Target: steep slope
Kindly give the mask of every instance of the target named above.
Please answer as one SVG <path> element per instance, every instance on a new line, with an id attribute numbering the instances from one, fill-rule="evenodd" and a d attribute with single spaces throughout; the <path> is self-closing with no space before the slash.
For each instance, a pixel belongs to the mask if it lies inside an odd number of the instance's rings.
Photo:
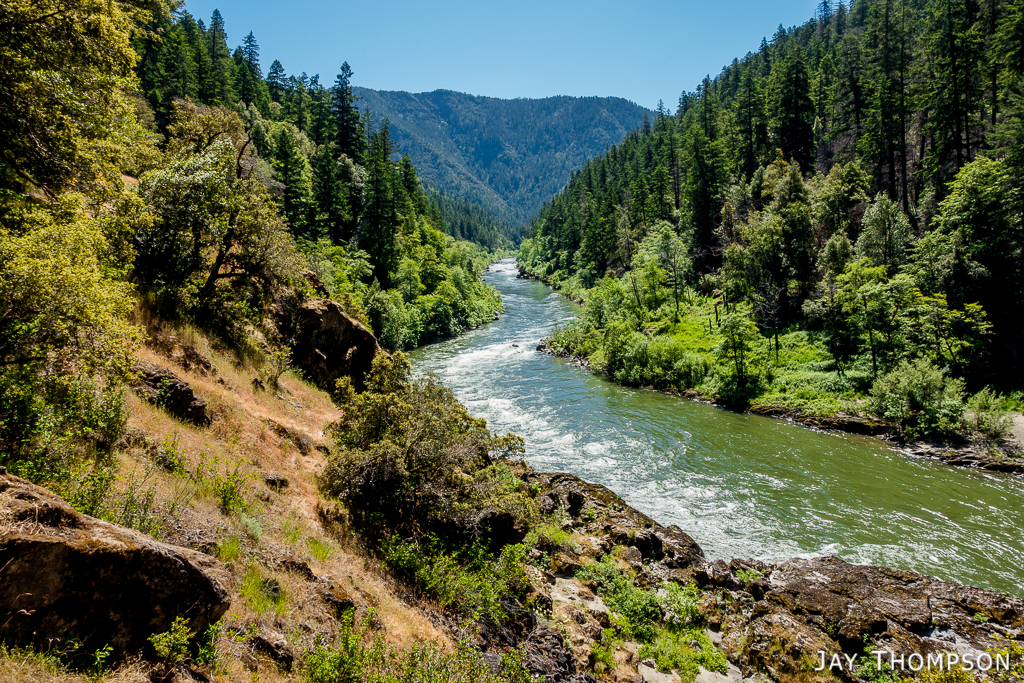
<path id="1" fill-rule="evenodd" d="M 355 87 L 355 94 L 361 98 L 360 107 L 368 109 L 377 121 L 388 117 L 400 152 L 409 154 L 423 179 L 444 191 L 477 202 L 509 222 L 524 222 L 535 215 L 544 202 L 567 183 L 573 170 L 611 145 L 620 143 L 628 131 L 639 125 L 648 110 L 624 99 L 608 97 L 559 97 L 505 100 L 442 90 L 427 93 L 383 92 Z"/>

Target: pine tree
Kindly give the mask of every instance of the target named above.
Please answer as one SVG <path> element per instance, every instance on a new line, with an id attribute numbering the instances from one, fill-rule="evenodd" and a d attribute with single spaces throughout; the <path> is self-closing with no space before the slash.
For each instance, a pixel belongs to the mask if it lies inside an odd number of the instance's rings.
<path id="1" fill-rule="evenodd" d="M 252 31 L 244 38 L 242 49 L 245 63 L 256 77 L 262 78 L 262 73 L 259 61 L 259 46 Z"/>
<path id="2" fill-rule="evenodd" d="M 865 135 L 860 142 L 860 147 L 876 170 L 876 187 L 884 187 L 891 200 L 901 197 L 906 211 L 909 205 L 906 151 L 907 107 L 907 75 L 912 48 L 905 30 L 905 8 L 901 0 L 880 0 L 871 8 L 864 38 L 870 73 L 870 112 L 866 122 Z"/>
<path id="3" fill-rule="evenodd" d="M 981 108 L 983 78 L 980 69 L 980 42 L 978 34 L 973 30 L 973 7 L 968 0 L 931 0 L 927 7 L 927 50 L 928 68 L 935 76 L 928 79 L 925 97 L 929 112 L 929 128 L 934 138 L 934 145 L 926 160 L 926 170 L 936 183 L 937 190 L 944 191 L 944 183 L 971 159 L 972 149 L 979 141 L 980 135 L 976 129 L 981 122 L 973 117 Z"/>
<path id="4" fill-rule="evenodd" d="M 398 209 L 395 199 L 396 174 L 394 164 L 391 159 L 394 149 L 390 136 L 389 122 L 385 118 L 380 127 L 370 132 L 370 143 L 365 166 L 366 173 L 365 196 L 359 227 L 359 245 L 369 253 L 374 266 L 373 275 L 384 289 L 389 287 L 391 276 L 397 268 L 399 255 L 397 238 L 399 223 Z"/>
<path id="5" fill-rule="evenodd" d="M 268 72 L 266 80 L 270 96 L 273 102 L 281 103 L 286 87 L 287 80 L 287 75 L 280 61 L 275 59 Z"/>
<path id="6" fill-rule="evenodd" d="M 309 213 L 310 189 L 308 163 L 299 149 L 294 132 L 286 125 L 282 125 L 275 137 L 274 166 L 276 178 L 284 185 L 280 200 L 281 211 L 287 220 L 294 234 L 298 236 L 316 237 L 310 234 L 308 221 Z"/>
<path id="7" fill-rule="evenodd" d="M 314 144 L 320 146 L 332 141 L 334 133 L 333 127 L 334 123 L 331 113 L 331 97 L 329 91 L 319 85 L 311 92 L 310 119 L 310 127 L 307 132 Z"/>
<path id="8" fill-rule="evenodd" d="M 336 80 L 335 85 L 331 88 L 332 112 L 334 119 L 335 136 L 334 140 L 338 153 L 344 154 L 358 163 L 362 160 L 366 147 L 366 137 L 351 84 L 352 71 L 346 61 L 342 66 Z"/>
<path id="9" fill-rule="evenodd" d="M 164 48 L 161 52 L 161 68 L 164 78 L 164 95 L 162 99 L 166 104 L 175 98 L 188 98 L 193 99 L 198 96 L 198 83 L 196 73 L 197 67 L 190 48 L 186 32 L 180 24 L 168 31 Z"/>
<path id="10" fill-rule="evenodd" d="M 351 237 L 346 229 L 352 217 L 348 199 L 348 190 L 341 176 L 339 165 L 333 147 L 333 142 L 320 147 L 312 160 L 312 184 L 313 202 L 316 214 L 314 220 L 320 232 L 327 235 L 334 244 L 343 244 Z"/>
<path id="11" fill-rule="evenodd" d="M 790 50 L 776 65 L 772 72 L 771 80 L 772 102 L 772 129 L 774 141 L 782 151 L 786 158 L 796 160 L 802 169 L 809 170 L 813 159 L 814 143 L 813 123 L 814 106 L 810 96 L 810 87 L 807 67 L 802 49 L 798 46 Z"/>
<path id="12" fill-rule="evenodd" d="M 735 102 L 735 118 L 742 147 L 738 151 L 741 174 L 748 178 L 752 176 L 759 163 L 767 142 L 767 127 L 764 115 L 764 105 L 762 91 L 754 68 L 747 66 L 740 77 L 740 86 Z"/>
<path id="13" fill-rule="evenodd" d="M 235 65 L 228 47 L 224 20 L 219 11 L 215 9 L 211 17 L 210 27 L 207 33 L 209 44 L 209 55 L 212 66 L 212 76 L 215 90 L 213 97 L 208 101 L 212 104 L 229 105 L 234 103 L 237 97 L 234 86 L 235 78 Z"/>

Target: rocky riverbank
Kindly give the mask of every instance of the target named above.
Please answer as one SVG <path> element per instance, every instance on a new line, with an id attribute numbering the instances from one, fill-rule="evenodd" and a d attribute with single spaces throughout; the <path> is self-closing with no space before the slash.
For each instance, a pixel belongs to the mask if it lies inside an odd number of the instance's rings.
<path id="1" fill-rule="evenodd" d="M 1019 675 L 1024 668 L 1020 649 L 1024 643 L 1024 600 L 994 591 L 945 582 L 912 572 L 850 564 L 835 557 L 799 558 L 772 564 L 749 559 L 707 561 L 698 543 L 676 526 L 665 527 L 632 508 L 607 488 L 564 474 L 545 474 L 525 471 L 522 479 L 538 488 L 541 508 L 564 513 L 562 529 L 571 532 L 571 540 L 544 546 L 551 557 L 549 568 L 534 571 L 542 604 L 549 604 L 554 620 L 566 626 L 566 642 L 580 671 L 592 667 L 595 645 L 609 621 L 608 609 L 595 585 L 575 577 L 580 568 L 610 555 L 634 574 L 636 585 L 653 589 L 669 581 L 684 585 L 694 581 L 700 588 L 699 614 L 710 640 L 725 654 L 729 664 L 724 675 L 702 669 L 697 680 L 706 683 L 755 679 L 806 680 L 833 678 L 851 682 L 871 678 L 864 666 L 866 651 L 878 650 L 884 662 L 908 662 L 906 674 L 919 662 L 954 655 L 959 661 L 994 662 L 996 655 L 1012 659 Z M 638 657 L 639 643 L 621 642 L 614 652 L 614 679 L 660 683 L 671 680 Z M 516 645 L 529 651 L 533 646 L 528 639 Z M 827 668 L 837 654 L 842 665 Z M 824 655 L 825 670 L 816 672 Z"/>

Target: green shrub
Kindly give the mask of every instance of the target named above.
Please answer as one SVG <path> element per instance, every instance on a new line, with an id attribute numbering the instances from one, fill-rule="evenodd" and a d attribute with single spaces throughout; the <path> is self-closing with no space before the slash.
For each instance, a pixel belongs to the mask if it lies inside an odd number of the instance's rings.
<path id="1" fill-rule="evenodd" d="M 682 627 L 697 624 L 700 618 L 697 607 L 700 596 L 697 586 L 691 583 L 683 587 L 673 582 L 666 582 L 661 585 L 665 595 L 659 599 L 664 613 L 664 621 L 672 627 Z"/>
<path id="2" fill-rule="evenodd" d="M 386 683 L 396 681 L 407 683 L 438 683 L 442 681 L 462 681 L 466 683 L 543 683 L 544 679 L 532 677 L 523 664 L 520 652 L 513 650 L 502 655 L 496 672 L 492 670 L 479 649 L 467 641 L 459 641 L 453 650 L 435 641 L 420 643 L 404 649 L 389 645 L 379 636 L 367 644 L 365 626 L 354 624 L 351 612 L 343 618 L 339 636 L 332 647 L 320 641 L 305 655 L 303 667 L 307 683 Z"/>
<path id="3" fill-rule="evenodd" d="M 537 518 L 537 508 L 526 487 L 511 486 L 510 470 L 502 463 L 523 453 L 523 440 L 513 435 L 498 437 L 487 430 L 485 421 L 472 417 L 456 397 L 433 376 L 414 378 L 407 357 L 400 353 L 376 356 L 366 382 L 366 391 L 357 395 L 346 380 L 341 381 L 335 398 L 344 413 L 342 419 L 328 428 L 338 443 L 321 478 L 321 489 L 344 500 L 356 524 L 372 536 L 383 537 L 394 531 L 408 537 L 427 531 L 441 535 L 469 536 L 476 528 L 484 511 L 510 515 L 523 522 Z"/>
<path id="4" fill-rule="evenodd" d="M 990 438 L 998 440 L 1006 437 L 1013 425 L 1013 419 L 1003 407 L 1007 400 L 989 387 L 985 387 L 968 400 L 966 406 L 966 420 L 969 428 Z"/>
<path id="5" fill-rule="evenodd" d="M 598 593 L 602 596 L 622 630 L 624 637 L 642 642 L 649 642 L 656 636 L 658 625 L 662 622 L 664 614 L 661 600 L 655 591 L 646 591 L 633 585 L 632 579 L 621 571 L 610 557 L 606 557 L 600 562 L 592 563 L 580 569 L 576 575 L 578 579 L 596 584 Z"/>
<path id="6" fill-rule="evenodd" d="M 756 569 L 741 569 L 736 571 L 736 577 L 742 582 L 746 584 L 755 581 L 763 576 L 763 573 Z"/>
<path id="7" fill-rule="evenodd" d="M 369 654 L 362 644 L 366 628 L 365 624 L 360 626 L 354 624 L 354 610 L 349 610 L 342 616 L 339 626 L 339 635 L 333 647 L 328 647 L 319 640 L 312 650 L 306 654 L 304 665 L 306 677 L 309 683 L 360 683 L 365 680 L 364 667 Z M 382 648 L 382 641 L 378 641 L 376 648 Z"/>
<path id="8" fill-rule="evenodd" d="M 260 524 L 259 520 L 244 513 L 239 513 L 239 520 L 245 529 L 247 535 L 254 540 L 259 540 L 263 533 L 262 525 Z"/>
<path id="9" fill-rule="evenodd" d="M 528 584 L 524 566 L 527 548 L 523 545 L 506 545 L 497 557 L 491 555 L 483 543 L 476 543 L 468 547 L 458 548 L 444 548 L 435 537 L 422 541 L 405 541 L 393 536 L 382 544 L 383 562 L 402 578 L 421 589 L 443 607 L 473 620 L 486 616 L 497 622 L 502 621 L 502 610 L 499 601 L 506 597 L 522 597 Z"/>
<path id="10" fill-rule="evenodd" d="M 658 670 L 664 673 L 674 670 L 678 671 L 683 681 L 692 681 L 699 671 L 699 666 L 723 674 L 727 672 L 727 661 L 724 653 L 717 649 L 703 631 L 698 629 L 685 629 L 673 631 L 661 631 L 652 642 L 641 647 L 639 655 L 643 659 L 650 658 L 654 660 Z M 696 643 L 699 647 L 691 648 L 691 643 Z"/>
<path id="11" fill-rule="evenodd" d="M 914 361 L 903 361 L 894 369 L 875 381 L 871 394 L 871 410 L 877 415 L 893 422 L 903 434 L 912 438 L 932 436 L 952 436 L 962 428 L 965 407 L 963 402 L 964 384 L 961 379 L 947 377 L 927 359 L 922 358 Z"/>
<path id="12" fill-rule="evenodd" d="M 190 643 L 195 634 L 188 627 L 188 620 L 180 616 L 175 618 L 169 630 L 162 633 L 155 634 L 149 638 L 159 659 L 169 664 L 173 665 L 182 661 L 187 657 Z"/>

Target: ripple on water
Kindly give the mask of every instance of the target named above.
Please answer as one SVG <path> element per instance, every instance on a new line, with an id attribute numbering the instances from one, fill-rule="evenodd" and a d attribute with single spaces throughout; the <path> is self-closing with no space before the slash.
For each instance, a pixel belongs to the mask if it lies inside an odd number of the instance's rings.
<path id="1" fill-rule="evenodd" d="M 437 373 L 468 408 L 498 432 L 514 431 L 525 438 L 528 460 L 539 470 L 569 472 L 611 488 L 631 505 L 665 524 L 677 524 L 693 536 L 711 558 L 753 557 L 768 560 L 831 554 L 853 561 L 910 569 L 942 578 L 1024 594 L 1024 540 L 1017 531 L 1024 526 L 1024 495 L 1020 481 L 989 473 L 960 470 L 927 459 L 907 458 L 879 441 L 858 436 L 813 431 L 788 422 L 734 413 L 656 393 L 619 387 L 533 349 L 539 340 L 569 321 L 579 309 L 536 281 L 516 279 L 515 266 L 505 261 L 495 266 L 486 278 L 503 293 L 507 312 L 499 321 L 457 339 L 418 349 L 411 354 L 416 371 Z"/>

